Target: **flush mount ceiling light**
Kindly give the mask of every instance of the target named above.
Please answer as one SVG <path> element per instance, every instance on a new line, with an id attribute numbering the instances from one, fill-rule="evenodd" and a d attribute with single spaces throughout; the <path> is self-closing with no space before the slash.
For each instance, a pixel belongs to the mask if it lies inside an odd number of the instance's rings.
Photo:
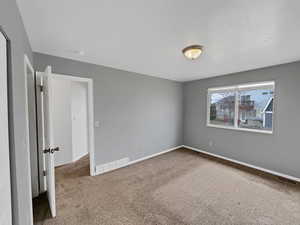
<path id="1" fill-rule="evenodd" d="M 182 52 L 187 59 L 194 60 L 198 58 L 201 54 L 203 50 L 203 46 L 199 45 L 192 45 L 190 46 L 189 46 L 183 49 Z"/>

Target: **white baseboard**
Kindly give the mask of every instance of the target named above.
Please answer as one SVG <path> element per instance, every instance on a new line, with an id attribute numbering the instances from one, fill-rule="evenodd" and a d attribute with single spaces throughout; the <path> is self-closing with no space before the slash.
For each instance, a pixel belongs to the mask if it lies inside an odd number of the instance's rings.
<path id="1" fill-rule="evenodd" d="M 128 159 L 128 160 L 123 159 L 103 164 L 96 166 L 95 171 L 95 175 L 99 175 L 121 168 L 137 163 L 154 157 L 170 152 L 180 148 L 184 146 L 180 145 L 173 148 L 168 149 L 161 152 L 150 155 L 136 160 L 130 161 L 129 160 L 129 158 L 125 158 Z"/>
<path id="2" fill-rule="evenodd" d="M 246 163 L 236 160 L 232 159 L 219 155 L 215 154 L 202 150 L 189 146 L 183 145 L 182 147 L 198 152 L 208 155 L 218 158 L 219 158 L 232 162 L 248 167 L 262 171 L 273 175 L 281 177 L 298 182 L 300 182 L 300 178 L 299 178 L 292 176 L 284 174 L 274 171 L 270 170 L 260 167 L 256 166 Z"/>
<path id="3" fill-rule="evenodd" d="M 85 153 L 77 157 L 74 157 L 72 160 L 72 162 L 75 162 L 87 155 L 90 153 L 88 152 Z"/>

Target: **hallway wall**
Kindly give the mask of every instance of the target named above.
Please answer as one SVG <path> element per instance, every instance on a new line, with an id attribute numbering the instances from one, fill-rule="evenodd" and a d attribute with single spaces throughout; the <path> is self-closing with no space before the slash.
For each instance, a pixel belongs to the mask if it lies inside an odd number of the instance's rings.
<path id="1" fill-rule="evenodd" d="M 62 79 L 52 79 L 53 97 L 55 101 L 53 105 L 52 111 L 53 121 L 53 137 L 55 142 L 54 145 L 59 147 L 61 150 L 55 153 L 55 166 L 60 166 L 72 162 L 72 129 L 71 106 L 71 92 L 72 88 L 71 87 L 72 83 L 70 80 Z"/>
<path id="2" fill-rule="evenodd" d="M 73 161 L 77 160 L 89 153 L 88 136 L 88 87 L 86 83 L 73 81 L 71 85 L 71 108 L 72 130 L 72 143 Z"/>
<path id="3" fill-rule="evenodd" d="M 33 65 L 31 47 L 15 0 L 2 0 L 0 10 L 0 26 L 5 31 L 11 42 L 11 64 L 9 80 L 9 86 L 10 134 L 10 151 L 11 165 L 12 187 L 13 220 L 13 225 L 30 225 L 32 221 L 32 212 L 30 172 L 30 166 L 29 153 L 26 148 L 27 144 L 26 135 L 25 112 L 25 87 L 24 64 L 24 54 L 26 54 Z"/>

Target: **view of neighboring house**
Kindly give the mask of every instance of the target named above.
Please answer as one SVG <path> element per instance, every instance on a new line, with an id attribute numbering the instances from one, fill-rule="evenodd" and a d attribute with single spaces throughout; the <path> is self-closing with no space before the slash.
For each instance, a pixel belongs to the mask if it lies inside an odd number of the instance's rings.
<path id="1" fill-rule="evenodd" d="M 239 109 L 239 115 L 238 126 L 244 128 L 272 129 L 273 97 L 269 98 L 266 103 L 266 100 L 262 100 L 259 102 L 253 98 L 251 100 L 251 95 L 248 94 L 240 96 Z M 215 124 L 222 123 L 229 123 L 234 124 L 235 102 L 235 96 L 227 96 L 211 104 L 210 113 L 210 120 L 213 120 Z"/>
<path id="2" fill-rule="evenodd" d="M 256 103 L 255 101 L 251 99 L 251 95 L 242 95 L 241 98 L 239 106 L 239 116 L 240 114 L 239 121 L 239 126 L 245 128 L 259 128 L 259 129 L 263 128 L 263 122 L 260 114 L 260 110 L 256 108 L 259 108 L 254 104 Z"/>
<path id="3" fill-rule="evenodd" d="M 212 104 L 211 105 L 211 109 L 210 119 L 215 121 L 217 122 L 218 121 L 228 123 L 234 123 L 234 119 L 235 105 L 235 96 L 231 95 L 226 97 L 225 97 Z"/>
<path id="4" fill-rule="evenodd" d="M 251 96 L 249 95 L 242 95 L 241 98 L 239 106 L 240 120 L 245 121 L 247 118 L 256 117 L 256 114 L 257 110 L 255 108 L 255 101 L 253 100 L 251 100 Z"/>
<path id="5" fill-rule="evenodd" d="M 251 96 L 249 95 L 245 95 L 247 96 L 241 96 L 241 101 L 239 106 L 240 118 L 238 122 L 239 122 L 239 127 L 247 128 L 268 129 L 272 129 L 272 124 L 273 102 L 273 97 L 269 98 L 266 103 L 266 101 L 256 102 L 255 100 L 251 100 Z"/>
<path id="6" fill-rule="evenodd" d="M 263 127 L 269 129 L 271 129 L 273 124 L 272 120 L 273 114 L 273 105 L 274 97 L 271 97 L 262 112 L 263 114 Z"/>

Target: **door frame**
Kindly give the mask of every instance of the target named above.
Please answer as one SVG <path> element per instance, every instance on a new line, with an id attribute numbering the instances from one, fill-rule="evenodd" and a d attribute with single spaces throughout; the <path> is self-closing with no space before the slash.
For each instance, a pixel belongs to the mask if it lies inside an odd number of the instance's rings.
<path id="1" fill-rule="evenodd" d="M 28 101 L 28 74 L 30 73 L 31 77 L 32 76 L 34 83 L 34 88 L 35 86 L 35 72 L 33 67 L 27 55 L 25 53 L 24 58 L 24 69 L 25 89 L 25 108 L 26 106 L 25 114 L 26 120 L 25 118 L 26 128 L 26 147 L 28 152 L 29 162 L 31 162 L 31 156 L 32 152 L 30 148 L 30 131 L 28 105 L 29 104 Z M 31 198 L 36 197 L 39 195 L 39 173 L 38 168 L 39 162 L 37 159 L 37 174 L 38 174 L 37 178 L 36 187 L 34 187 L 31 185 L 31 189 L 30 189 L 33 193 L 32 195 L 31 193 Z M 31 173 L 31 164 L 29 168 L 30 170 L 30 185 L 31 183 L 32 184 L 31 180 L 33 175 Z M 36 153 L 38 157 L 38 152 L 36 152 Z M 37 140 L 37 135 L 36 137 L 36 142 Z M 35 94 L 35 89 L 34 92 Z"/>
<path id="2" fill-rule="evenodd" d="M 37 161 L 38 159 L 39 183 L 39 194 L 45 193 L 47 191 L 45 175 L 45 156 L 43 152 L 44 148 L 44 126 L 43 113 L 44 113 L 42 109 L 43 103 L 44 105 L 41 90 L 41 86 L 43 86 L 43 81 L 42 77 L 44 73 L 36 72 L 35 88 L 36 94 L 35 92 L 36 98 L 36 108 L 37 136 L 37 150 L 38 154 Z"/>
<path id="3" fill-rule="evenodd" d="M 94 176 L 96 175 L 95 171 L 95 167 L 94 138 L 94 114 L 93 85 L 93 81 L 91 78 L 77 77 L 75 76 L 62 74 L 52 73 L 52 78 L 56 79 L 67 80 L 86 83 L 87 85 L 88 107 L 87 105 L 88 115 L 88 143 L 89 149 L 90 171 L 90 176 Z M 37 77 L 42 76 L 43 76 L 43 72 L 37 72 Z M 41 151 L 40 148 L 39 151 Z"/>
<path id="4" fill-rule="evenodd" d="M 13 198 L 11 166 L 11 151 L 12 147 L 11 134 L 12 130 L 11 129 L 11 107 L 9 95 L 11 91 L 10 84 L 11 86 L 11 49 L 10 40 L 7 35 L 4 31 L 0 25 L 0 33 L 4 38 L 6 43 L 5 44 L 6 50 L 5 48 L 6 54 L 6 76 L 2 77 L 0 77 L 1 91 L 4 94 L 0 101 L 5 104 L 0 106 L 4 108 L 3 115 L 0 111 L 1 121 L 7 125 L 2 129 L 4 130 L 3 134 L 4 138 L 7 143 L 4 147 L 8 147 L 7 158 L 7 164 L 4 169 L 9 173 L 7 177 L 5 177 L 7 192 L 9 193 L 1 193 L 4 194 L 9 194 L 4 201 L 6 205 L 7 211 L 3 211 L 2 213 L 7 213 L 7 218 L 0 218 L 2 219 L 6 219 L 6 221 L 0 221 L 1 222 L 5 222 L 9 225 L 13 224 Z M 4 181 L 3 177 L 0 178 Z"/>
<path id="5" fill-rule="evenodd" d="M 55 79 L 61 79 L 74 81 L 86 83 L 88 88 L 87 92 L 88 98 L 88 104 L 87 108 L 88 112 L 88 141 L 89 149 L 90 169 L 90 174 L 91 176 L 95 176 L 95 166 L 94 145 L 94 111 L 93 90 L 93 80 L 89 78 L 78 77 L 69 75 L 59 74 L 53 73 L 52 76 Z"/>
<path id="6" fill-rule="evenodd" d="M 24 77 L 25 99 L 25 134 L 26 146 L 27 156 L 27 160 L 29 163 L 28 169 L 28 173 L 29 175 L 27 179 L 28 179 L 29 189 L 29 194 L 28 192 L 29 199 L 32 199 L 32 191 L 31 172 L 31 168 L 30 161 L 31 163 L 30 154 L 30 140 L 29 131 L 30 133 L 29 126 L 29 121 L 28 102 L 28 94 L 27 73 L 27 69 L 28 67 L 33 74 L 34 77 L 34 70 L 27 55 L 25 53 L 24 56 Z M 30 215 L 31 223 L 32 225 L 33 223 L 33 209 L 32 200 L 30 203 L 31 206 L 29 210 L 30 210 L 31 217 Z"/>

